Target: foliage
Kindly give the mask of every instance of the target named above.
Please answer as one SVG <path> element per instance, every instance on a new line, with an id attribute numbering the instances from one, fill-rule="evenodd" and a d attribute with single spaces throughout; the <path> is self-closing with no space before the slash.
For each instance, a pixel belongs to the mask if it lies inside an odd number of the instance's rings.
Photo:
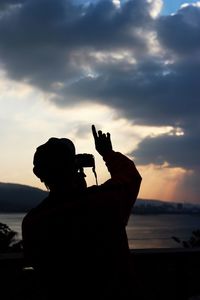
<path id="1" fill-rule="evenodd" d="M 13 231 L 9 226 L 3 223 L 0 223 L 0 252 L 16 251 L 20 251 L 21 249 L 21 241 L 16 241 L 17 232 Z"/>
<path id="2" fill-rule="evenodd" d="M 200 229 L 196 230 L 195 229 L 192 233 L 192 236 L 188 239 L 190 240 L 184 241 L 186 240 L 180 240 L 178 237 L 172 236 L 172 239 L 176 241 L 176 242 L 180 244 L 185 248 L 196 248 L 200 247 Z"/>

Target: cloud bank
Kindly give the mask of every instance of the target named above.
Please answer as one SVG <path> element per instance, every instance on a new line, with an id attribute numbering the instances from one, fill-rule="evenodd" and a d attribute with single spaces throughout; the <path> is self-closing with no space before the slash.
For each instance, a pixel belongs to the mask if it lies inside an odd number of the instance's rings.
<path id="1" fill-rule="evenodd" d="M 46 92 L 49 98 L 54 104 L 63 107 L 87 102 L 104 104 L 115 109 L 118 114 L 130 120 L 135 124 L 154 126 L 171 126 L 175 128 L 169 133 L 154 137 L 147 137 L 140 143 L 134 153 L 137 163 L 162 165 L 167 162 L 168 167 L 181 167 L 188 171 L 188 184 L 199 193 L 199 175 L 200 161 L 197 151 L 200 147 L 200 123 L 199 119 L 200 103 L 199 97 L 200 59 L 200 3 L 184 5 L 172 15 L 163 16 L 159 14 L 162 6 L 162 0 L 137 0 L 121 1 L 121 5 L 117 5 L 110 0 L 84 3 L 62 0 L 10 0 L 1 2 L 0 9 L 0 64 L 10 78 L 26 82 Z"/>

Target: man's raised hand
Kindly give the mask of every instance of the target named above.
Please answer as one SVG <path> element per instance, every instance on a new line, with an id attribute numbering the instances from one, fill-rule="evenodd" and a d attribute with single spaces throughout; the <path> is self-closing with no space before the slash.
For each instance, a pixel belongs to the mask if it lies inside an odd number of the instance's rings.
<path id="1" fill-rule="evenodd" d="M 99 129 L 98 134 L 94 125 L 92 125 L 92 131 L 95 143 L 95 147 L 98 153 L 103 156 L 107 154 L 112 151 L 112 145 L 110 135 L 110 133 L 104 134 L 106 133 L 102 133 L 101 129 L 100 131 Z"/>

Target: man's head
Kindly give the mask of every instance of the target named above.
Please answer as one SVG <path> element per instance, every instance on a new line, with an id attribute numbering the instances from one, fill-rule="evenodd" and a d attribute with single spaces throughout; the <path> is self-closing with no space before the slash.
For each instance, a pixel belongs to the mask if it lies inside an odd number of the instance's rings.
<path id="1" fill-rule="evenodd" d="M 36 176 L 40 178 L 41 181 L 45 183 L 46 186 L 50 187 L 53 185 L 60 184 L 68 182 L 72 180 L 76 172 L 75 157 L 75 147 L 72 141 L 66 138 L 55 138 L 51 138 L 45 143 L 37 147 L 33 160 L 34 168 L 33 166 L 33 171 Z"/>

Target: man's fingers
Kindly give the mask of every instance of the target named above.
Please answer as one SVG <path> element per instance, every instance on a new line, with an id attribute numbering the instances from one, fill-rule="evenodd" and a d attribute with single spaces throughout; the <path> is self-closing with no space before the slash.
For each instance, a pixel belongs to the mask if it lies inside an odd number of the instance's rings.
<path id="1" fill-rule="evenodd" d="M 92 131 L 94 139 L 96 140 L 98 136 L 97 135 L 96 129 L 94 125 L 92 125 Z"/>
<path id="2" fill-rule="evenodd" d="M 109 140 L 110 142 L 110 134 L 109 132 L 105 134 L 106 133 L 104 133 L 100 130 L 99 129 L 97 133 L 95 126 L 96 125 L 92 125 L 92 130 L 93 136 L 96 142 L 99 140 Z"/>
<path id="3" fill-rule="evenodd" d="M 103 137 L 101 136 L 103 135 L 101 130 L 98 131 L 99 137 Z"/>

